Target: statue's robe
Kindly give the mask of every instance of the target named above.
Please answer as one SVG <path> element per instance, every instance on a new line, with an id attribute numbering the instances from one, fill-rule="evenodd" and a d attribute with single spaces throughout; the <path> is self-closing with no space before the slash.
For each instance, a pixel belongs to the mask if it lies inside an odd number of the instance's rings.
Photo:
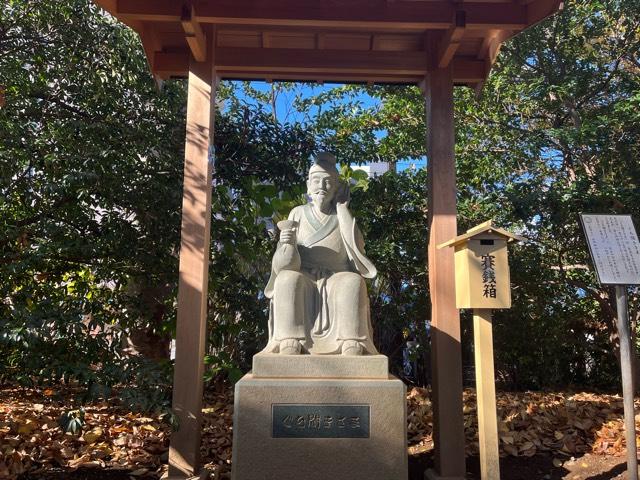
<path id="1" fill-rule="evenodd" d="M 289 268 L 282 259 L 284 245 L 279 244 L 273 259 L 271 276 L 265 290 L 265 296 L 271 298 L 269 326 L 269 342 L 264 351 L 277 352 L 280 340 L 294 338 L 300 341 L 305 351 L 315 354 L 327 354 L 340 353 L 342 344 L 346 340 L 357 340 L 368 354 L 377 353 L 372 341 L 372 333 L 368 295 L 364 278 L 374 278 L 377 274 L 375 267 L 365 254 L 363 237 L 346 206 L 339 206 L 335 214 L 329 215 L 323 223 L 315 214 L 311 204 L 293 208 L 288 219 L 297 221 L 296 244 L 300 257 L 300 269 Z"/>

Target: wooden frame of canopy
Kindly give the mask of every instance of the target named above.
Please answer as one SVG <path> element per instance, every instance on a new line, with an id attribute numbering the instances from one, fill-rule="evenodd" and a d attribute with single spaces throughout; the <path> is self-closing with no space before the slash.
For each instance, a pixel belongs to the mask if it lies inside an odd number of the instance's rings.
<path id="1" fill-rule="evenodd" d="M 465 470 L 459 313 L 455 307 L 454 262 L 452 249 L 436 249 L 436 245 L 456 236 L 456 188 L 454 150 L 453 86 L 460 85 L 480 88 L 488 74 L 502 42 L 559 10 L 562 0 L 128 0 L 94 0 L 99 5 L 140 34 L 151 72 L 158 80 L 173 77 L 188 77 L 188 94 L 176 349 L 173 406 L 180 420 L 180 429 L 171 436 L 169 477 L 187 478 L 198 474 L 207 302 L 211 201 L 213 127 L 215 90 L 219 79 L 245 79 L 412 84 L 422 85 L 426 100 L 428 168 L 429 227 L 428 262 L 432 309 L 432 359 L 435 459 L 436 471 L 430 474 L 432 478 L 462 479 Z"/>

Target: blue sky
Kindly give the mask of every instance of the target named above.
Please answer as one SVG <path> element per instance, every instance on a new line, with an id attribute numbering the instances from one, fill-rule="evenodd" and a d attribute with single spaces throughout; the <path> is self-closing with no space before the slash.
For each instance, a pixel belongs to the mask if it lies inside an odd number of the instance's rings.
<path id="1" fill-rule="evenodd" d="M 307 84 L 299 83 L 294 88 L 287 92 L 283 92 L 278 95 L 276 102 L 276 109 L 278 118 L 284 122 L 301 121 L 305 119 L 294 110 L 293 104 L 297 95 L 303 98 L 309 98 L 329 91 L 344 84 L 330 83 L 332 84 Z M 363 108 L 375 107 L 380 101 L 371 97 L 364 92 L 354 98 L 362 103 Z M 263 93 L 270 93 L 273 84 L 262 81 L 254 81 L 250 83 L 251 87 Z M 241 84 L 241 82 L 236 83 Z"/>
<path id="2" fill-rule="evenodd" d="M 294 108 L 294 103 L 297 97 L 302 98 L 309 98 L 329 91 L 343 84 L 297 84 L 292 89 L 279 92 L 275 104 L 276 114 L 279 120 L 284 123 L 289 122 L 301 122 L 305 120 L 305 116 Z M 363 92 L 350 99 L 360 102 L 362 108 L 370 108 L 380 104 L 380 100 Z M 404 160 L 397 162 L 397 170 L 400 171 L 410 168 L 413 164 L 418 169 L 426 167 L 426 159 L 418 159 Z M 270 93 L 272 88 L 272 84 L 261 81 L 249 82 L 252 88 L 262 93 Z M 242 82 L 233 82 L 238 86 L 237 95 L 245 100 L 252 101 L 242 91 Z M 380 139 L 387 133 L 383 130 L 375 132 Z M 313 115 L 317 110 L 316 106 L 309 111 Z M 270 112 L 271 108 L 269 105 L 268 109 Z"/>

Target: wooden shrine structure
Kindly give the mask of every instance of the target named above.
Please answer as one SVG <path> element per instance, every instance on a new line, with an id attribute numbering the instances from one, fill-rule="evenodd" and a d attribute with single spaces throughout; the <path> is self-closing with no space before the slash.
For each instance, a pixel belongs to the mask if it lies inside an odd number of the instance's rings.
<path id="1" fill-rule="evenodd" d="M 434 414 L 435 472 L 432 477 L 452 480 L 465 478 L 465 462 L 459 313 L 455 304 L 454 250 L 435 247 L 456 236 L 456 187 L 454 149 L 453 86 L 458 85 L 481 88 L 504 41 L 559 10 L 562 0 L 120 0 L 95 0 L 101 7 L 139 33 L 151 71 L 158 80 L 174 77 L 188 77 L 188 94 L 176 349 L 173 406 L 180 420 L 180 429 L 172 435 L 169 456 L 170 478 L 187 478 L 198 474 L 207 304 L 215 93 L 218 79 L 420 84 L 426 97 L 429 225 L 428 265 L 432 308 L 432 367 Z"/>

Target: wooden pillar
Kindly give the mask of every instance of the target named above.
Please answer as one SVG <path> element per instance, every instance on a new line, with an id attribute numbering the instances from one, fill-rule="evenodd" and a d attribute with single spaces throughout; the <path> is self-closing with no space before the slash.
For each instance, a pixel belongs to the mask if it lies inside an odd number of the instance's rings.
<path id="1" fill-rule="evenodd" d="M 492 320 L 492 309 L 474 309 L 473 319 L 476 389 L 481 475 L 481 480 L 500 480 L 499 449 L 499 442 L 497 428 L 497 414 L 495 385 Z"/>
<path id="2" fill-rule="evenodd" d="M 200 467 L 201 412 L 202 408 L 204 362 L 207 310 L 211 206 L 212 171 L 213 165 L 209 153 L 213 142 L 214 120 L 215 77 L 212 60 L 197 62 L 192 57 L 189 68 L 182 217 L 179 274 L 176 350 L 172 406 L 179 420 L 179 429 L 172 433 L 169 454 L 169 478 L 181 479 L 198 475 Z"/>
<path id="3" fill-rule="evenodd" d="M 453 83 L 451 65 L 447 67 L 434 69 L 427 74 L 425 85 L 427 94 L 426 111 L 427 116 L 429 237 L 428 252 L 428 263 L 431 304 L 432 396 L 434 415 L 435 472 L 428 472 L 429 478 L 462 479 L 465 474 L 464 433 L 462 391 L 462 366 L 460 340 L 460 321 L 455 302 L 454 248 L 436 249 L 438 245 L 457 236 L 456 217 L 456 182 L 454 152 L 455 138 L 453 104 Z"/>

